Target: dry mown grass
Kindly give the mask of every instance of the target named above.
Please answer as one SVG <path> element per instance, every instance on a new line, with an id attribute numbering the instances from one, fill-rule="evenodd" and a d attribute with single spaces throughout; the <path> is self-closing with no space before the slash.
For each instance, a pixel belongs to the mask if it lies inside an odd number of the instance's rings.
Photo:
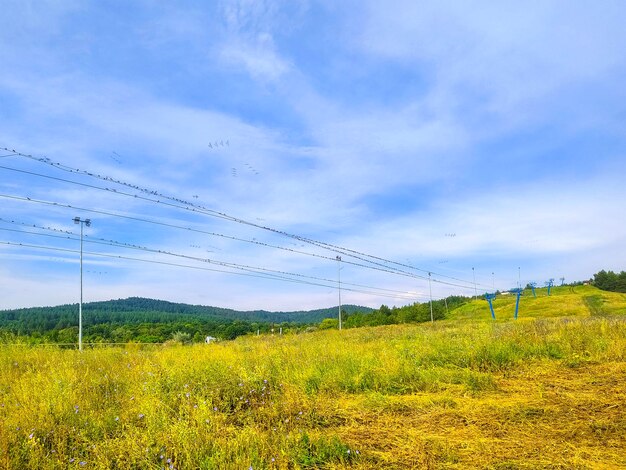
<path id="1" fill-rule="evenodd" d="M 217 345 L 142 349 L 135 347 L 78 351 L 10 346 L 0 348 L 0 468 L 114 468 L 118 469 L 197 468 L 468 468 L 518 469 L 533 468 L 626 468 L 626 324 L 624 317 L 603 315 L 574 318 L 527 319 L 522 321 L 455 320 L 423 325 L 390 326 L 277 337 L 248 337 Z"/>

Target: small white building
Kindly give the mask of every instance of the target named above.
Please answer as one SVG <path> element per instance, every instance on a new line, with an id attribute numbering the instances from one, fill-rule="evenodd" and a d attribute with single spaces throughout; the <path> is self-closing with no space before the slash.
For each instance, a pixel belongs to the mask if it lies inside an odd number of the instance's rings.
<path id="1" fill-rule="evenodd" d="M 218 339 L 212 336 L 206 336 L 205 341 L 206 344 L 210 344 L 210 343 L 218 341 L 216 340 Z"/>

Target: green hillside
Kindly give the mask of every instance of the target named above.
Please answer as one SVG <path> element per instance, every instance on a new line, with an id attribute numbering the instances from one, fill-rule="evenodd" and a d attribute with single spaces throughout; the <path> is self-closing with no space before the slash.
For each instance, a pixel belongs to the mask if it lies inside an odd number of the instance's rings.
<path id="1" fill-rule="evenodd" d="M 626 294 L 604 291 L 590 285 L 551 287 L 550 296 L 547 295 L 547 288 L 535 288 L 536 299 L 530 289 L 525 289 L 520 299 L 518 319 L 570 316 L 594 316 L 626 314 Z M 450 312 L 449 319 L 468 319 L 492 321 L 491 315 L 487 301 L 479 297 L 478 301 L 474 300 L 459 307 Z M 496 321 L 502 321 L 514 318 L 516 298 L 516 294 L 498 295 L 493 302 Z"/>
<path id="2" fill-rule="evenodd" d="M 182 332 L 196 342 L 203 341 L 205 336 L 210 335 L 223 339 L 231 339 L 252 332 L 271 332 L 272 328 L 299 329 L 309 324 L 316 324 L 327 318 L 337 317 L 337 307 L 306 311 L 274 312 L 260 310 L 244 311 L 207 306 L 176 303 L 161 300 L 133 297 L 132 298 L 88 303 L 83 304 L 83 334 L 86 342 L 124 342 L 133 341 L 149 343 L 163 342 L 171 338 L 174 333 Z M 78 304 L 67 304 L 62 306 L 28 308 L 0 311 L 0 333 L 27 337 L 29 342 L 75 343 L 77 336 Z M 371 308 L 347 304 L 342 306 L 342 311 L 348 314 L 356 312 L 371 312 Z"/>

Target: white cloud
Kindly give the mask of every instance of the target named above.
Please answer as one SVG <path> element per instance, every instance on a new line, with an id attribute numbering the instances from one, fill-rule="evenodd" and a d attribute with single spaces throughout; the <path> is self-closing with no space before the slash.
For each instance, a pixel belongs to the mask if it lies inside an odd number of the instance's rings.
<path id="1" fill-rule="evenodd" d="M 242 65 L 253 78 L 271 81 L 276 81 L 289 71 L 290 65 L 278 55 L 273 45 L 272 38 L 266 34 L 260 34 L 256 40 L 250 43 L 230 43 L 224 46 L 221 51 L 221 57 L 227 64 Z"/>

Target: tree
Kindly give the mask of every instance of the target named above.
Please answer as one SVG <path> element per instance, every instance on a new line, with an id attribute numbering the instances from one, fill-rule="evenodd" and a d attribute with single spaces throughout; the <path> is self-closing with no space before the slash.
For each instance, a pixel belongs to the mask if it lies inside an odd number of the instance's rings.
<path id="1" fill-rule="evenodd" d="M 183 344 L 187 344 L 191 342 L 191 336 L 189 333 L 183 332 L 179 330 L 175 332 L 172 336 L 172 340 L 178 343 Z"/>

